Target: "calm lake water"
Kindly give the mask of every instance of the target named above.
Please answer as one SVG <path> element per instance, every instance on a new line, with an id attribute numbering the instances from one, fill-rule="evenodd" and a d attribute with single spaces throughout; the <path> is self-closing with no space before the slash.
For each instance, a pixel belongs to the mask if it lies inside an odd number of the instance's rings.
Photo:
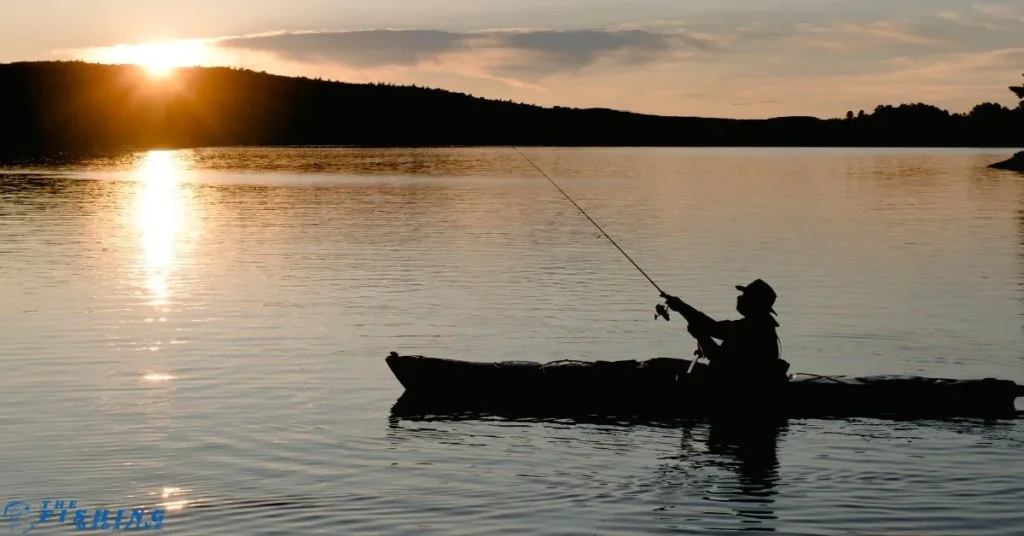
<path id="1" fill-rule="evenodd" d="M 390 409 L 403 390 L 383 363 L 389 351 L 476 360 L 622 359 L 690 355 L 695 346 L 681 321 L 653 321 L 658 292 L 557 190 L 511 149 L 377 150 L 281 148 L 152 152 L 87 160 L 8 166 L 0 170 L 0 475 L 3 502 L 75 499 L 81 508 L 167 507 L 166 534 L 696 534 L 745 530 L 824 535 L 1024 535 L 1024 421 L 793 420 L 752 440 L 702 422 L 669 426 L 475 420 L 419 422 L 392 418 Z M 735 286 L 759 277 L 776 286 L 784 352 L 795 373 L 868 374 L 902 373 L 961 378 L 993 376 L 1024 383 L 1024 175 L 985 169 L 1009 151 L 949 150 L 683 149 L 530 149 L 522 150 L 552 177 L 663 287 L 716 317 L 734 317 Z"/>

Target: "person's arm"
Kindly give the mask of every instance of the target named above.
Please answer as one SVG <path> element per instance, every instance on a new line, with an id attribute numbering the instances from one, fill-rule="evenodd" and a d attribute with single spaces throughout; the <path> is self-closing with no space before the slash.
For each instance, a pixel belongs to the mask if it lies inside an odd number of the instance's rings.
<path id="1" fill-rule="evenodd" d="M 665 295 L 667 305 L 671 309 L 681 314 L 688 323 L 687 330 L 697 341 L 703 356 L 709 360 L 713 360 L 720 355 L 720 346 L 713 338 L 725 339 L 730 321 L 717 321 L 704 313 L 687 304 L 677 297 Z"/>
<path id="2" fill-rule="evenodd" d="M 735 320 L 724 320 L 720 321 L 715 321 L 699 326 L 704 331 L 700 334 L 724 341 L 733 338 L 737 325 Z"/>
<path id="3" fill-rule="evenodd" d="M 724 341 L 730 340 L 735 338 L 735 333 L 738 325 L 736 320 L 724 320 L 722 321 L 713 321 L 709 323 L 701 325 L 688 325 L 688 332 L 697 340 L 708 359 L 712 360 L 720 354 L 721 346 L 713 339 L 718 339 Z"/>
<path id="4" fill-rule="evenodd" d="M 681 314 L 690 325 L 695 327 L 698 331 L 703 332 L 714 329 L 713 326 L 718 323 L 706 314 L 685 303 L 679 298 L 674 296 L 662 295 L 666 300 L 666 305 L 671 309 Z"/>

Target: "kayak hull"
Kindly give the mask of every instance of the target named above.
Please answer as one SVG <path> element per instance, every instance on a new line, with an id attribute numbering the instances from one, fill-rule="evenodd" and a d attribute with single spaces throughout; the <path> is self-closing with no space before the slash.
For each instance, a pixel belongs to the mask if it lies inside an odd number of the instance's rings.
<path id="1" fill-rule="evenodd" d="M 665 418 L 766 413 L 792 418 L 874 416 L 903 417 L 1016 417 L 1015 398 L 1024 395 L 1024 387 L 1011 381 L 994 379 L 959 380 L 913 376 L 884 376 L 860 377 L 789 374 L 787 380 L 770 386 L 745 386 L 709 382 L 707 366 L 700 362 L 691 369 L 691 360 L 672 358 L 592 362 L 562 361 L 544 364 L 533 362 L 502 362 L 482 363 L 414 355 L 404 356 L 393 352 L 385 361 L 405 391 L 393 410 L 401 414 L 480 412 L 508 415 L 563 416 L 593 415 Z"/>

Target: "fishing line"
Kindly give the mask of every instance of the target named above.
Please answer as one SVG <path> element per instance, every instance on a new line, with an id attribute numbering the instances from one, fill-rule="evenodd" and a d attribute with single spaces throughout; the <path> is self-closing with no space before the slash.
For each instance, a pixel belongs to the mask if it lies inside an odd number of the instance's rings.
<path id="1" fill-rule="evenodd" d="M 510 146 L 528 162 L 572 203 L 631 263 L 659 292 L 660 296 L 667 298 L 668 296 L 640 266 L 601 228 L 599 224 L 590 217 L 583 208 L 578 205 L 572 198 L 535 163 L 524 154 L 515 146 Z M 697 346 L 696 359 L 692 360 L 691 364 L 687 371 L 687 375 L 691 374 L 695 366 L 700 359 L 704 357 L 703 349 L 698 339 Z M 661 316 L 668 320 L 669 316 L 667 310 L 664 305 L 659 304 L 656 308 L 657 312 L 655 319 Z"/>
<path id="2" fill-rule="evenodd" d="M 652 278 L 635 262 L 586 212 L 583 208 L 578 205 L 572 198 L 535 163 L 531 160 L 516 147 L 510 146 L 517 152 L 554 186 L 583 214 L 637 269 L 659 292 L 663 296 L 667 296 Z"/>

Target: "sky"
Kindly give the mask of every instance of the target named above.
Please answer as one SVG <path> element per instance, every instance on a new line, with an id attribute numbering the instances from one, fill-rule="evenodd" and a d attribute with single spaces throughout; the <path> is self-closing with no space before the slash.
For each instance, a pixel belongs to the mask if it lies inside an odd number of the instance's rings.
<path id="1" fill-rule="evenodd" d="M 372 0 L 5 0 L 0 8 L 0 62 L 69 59 L 114 63 L 162 63 L 168 65 L 228 65 L 269 72 L 355 82 L 385 82 L 436 87 L 482 96 L 551 106 L 600 107 L 666 115 L 754 118 L 799 115 L 835 117 L 884 104 L 923 102 L 964 113 L 980 102 L 996 102 L 1012 107 L 1018 102 L 1006 87 L 1024 82 L 1024 0 L 971 1 L 956 0 Z"/>

